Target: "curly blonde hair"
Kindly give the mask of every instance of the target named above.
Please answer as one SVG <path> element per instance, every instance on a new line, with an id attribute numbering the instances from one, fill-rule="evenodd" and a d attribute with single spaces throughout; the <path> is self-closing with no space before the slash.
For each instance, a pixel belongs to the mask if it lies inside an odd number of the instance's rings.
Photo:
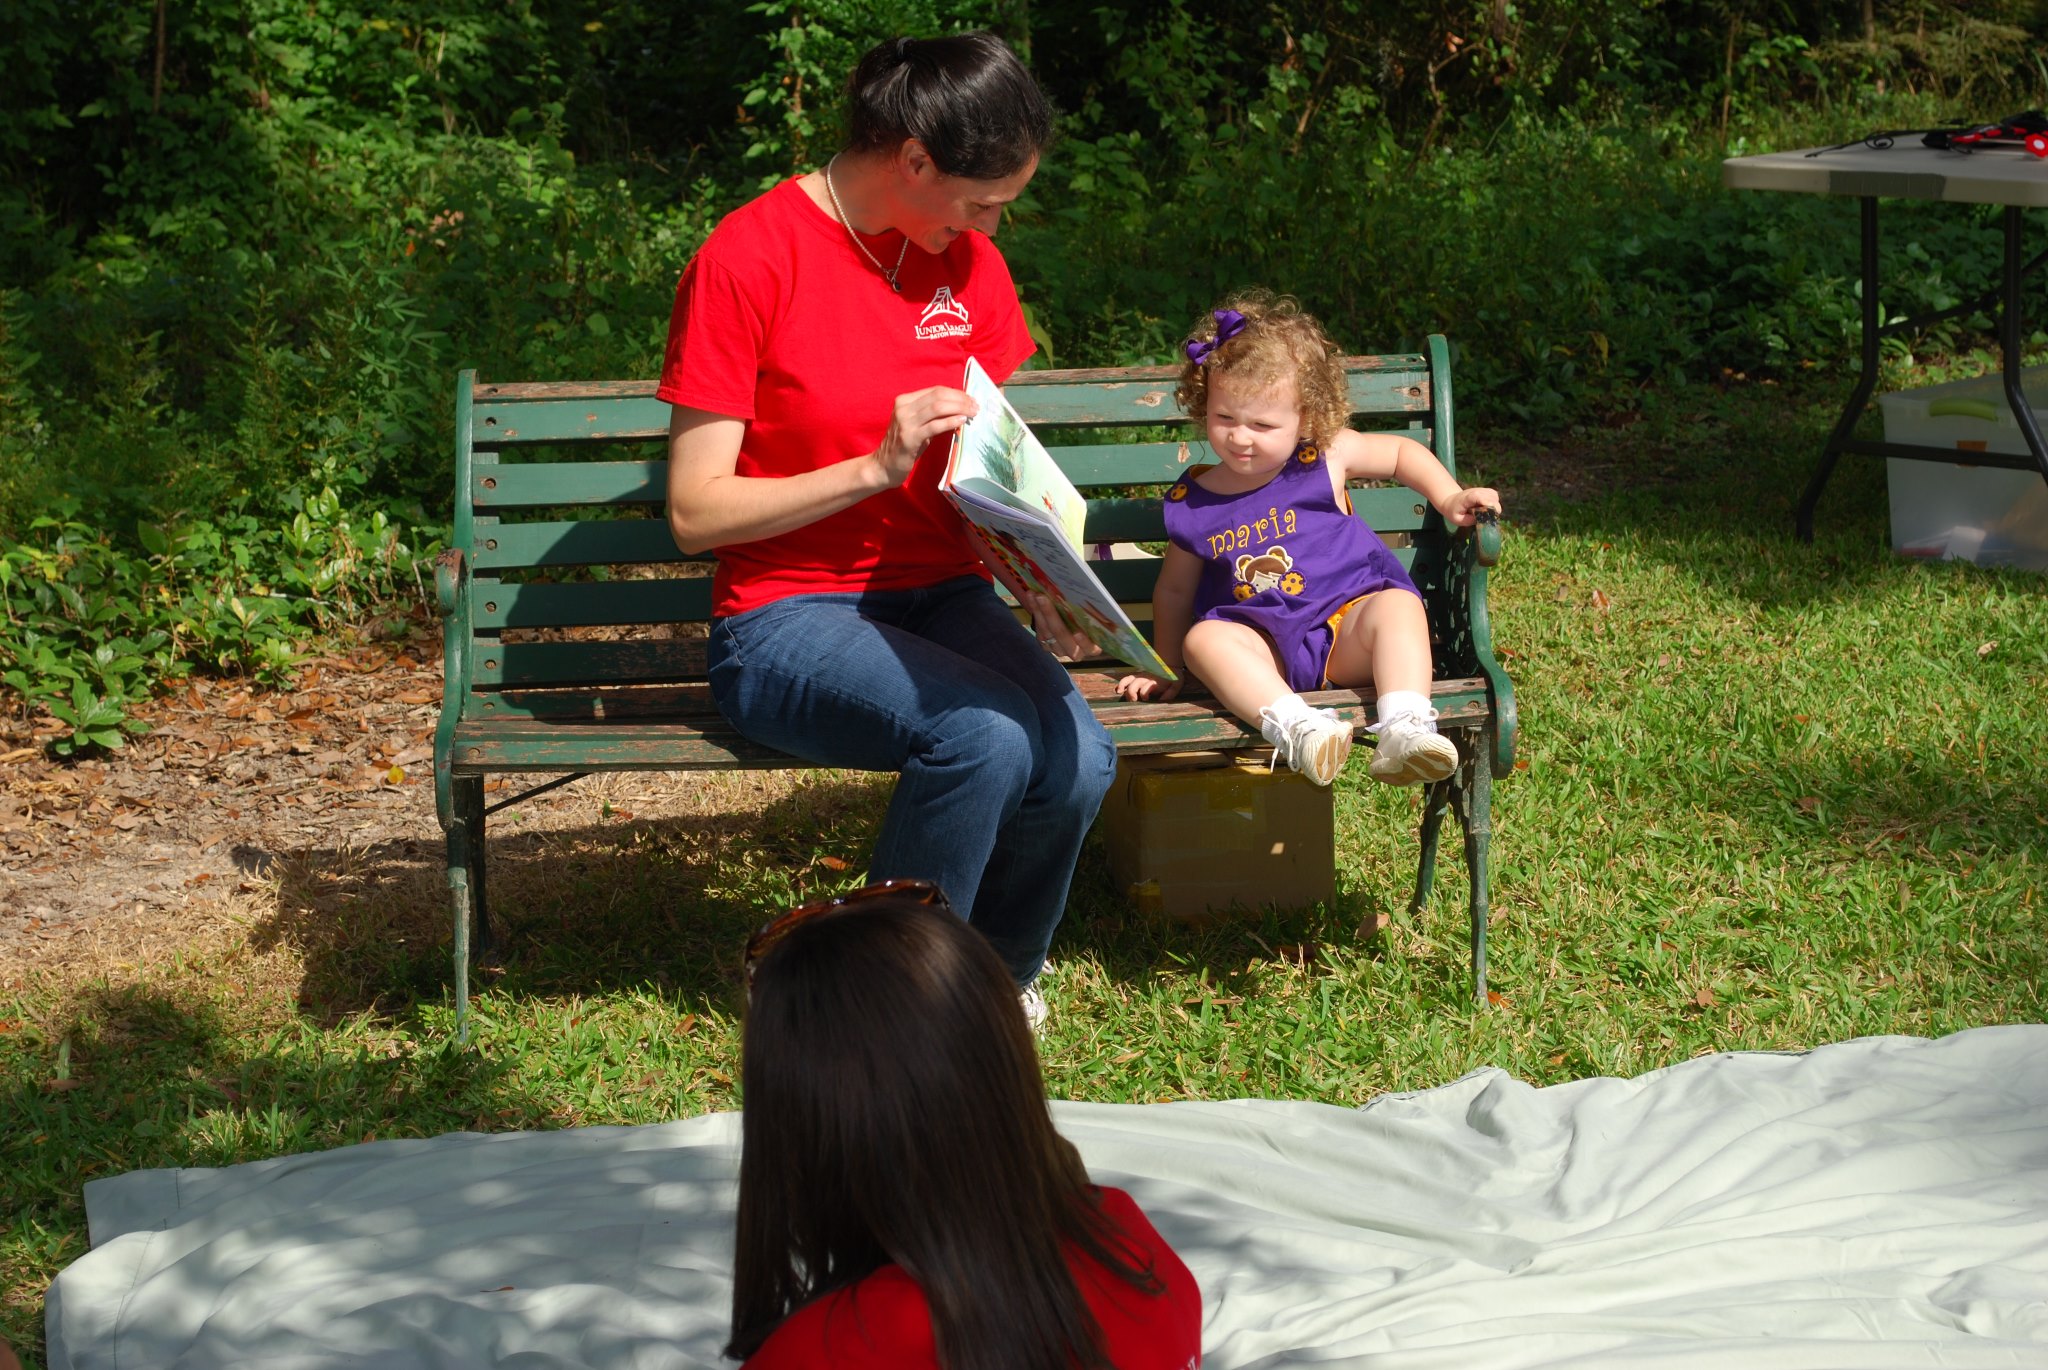
<path id="1" fill-rule="evenodd" d="M 1245 317 L 1245 328 L 1209 351 L 1203 361 L 1185 360 L 1176 391 L 1177 403 L 1190 418 L 1206 418 L 1209 388 L 1214 375 L 1225 375 L 1262 393 L 1290 379 L 1297 388 L 1302 438 L 1318 445 L 1326 443 L 1345 426 L 1351 411 L 1340 351 L 1313 317 L 1302 310 L 1294 298 L 1253 289 L 1233 296 L 1198 321 L 1186 340 L 1192 344 L 1214 344 L 1218 332 L 1218 313 L 1231 309 Z"/>

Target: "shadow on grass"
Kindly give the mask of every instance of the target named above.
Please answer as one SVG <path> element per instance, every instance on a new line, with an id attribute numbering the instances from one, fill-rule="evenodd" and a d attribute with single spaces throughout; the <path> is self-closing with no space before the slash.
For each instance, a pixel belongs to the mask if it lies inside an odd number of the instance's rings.
<path id="1" fill-rule="evenodd" d="M 0 1065 L 0 1170 L 8 1200 L 0 1220 L 0 1245 L 13 1259 L 0 1264 L 0 1283 L 21 1292 L 32 1290 L 87 1249 L 83 1188 L 89 1181 L 141 1168 L 226 1166 L 255 1157 L 310 1151 L 380 1138 L 561 1126 L 558 1105 L 519 1084 L 505 1063 L 477 1052 L 400 1050 L 398 1044 L 359 1034 L 339 1038 L 308 1029 L 259 1027 L 263 1015 L 237 1013 L 244 987 L 225 966 L 202 983 L 173 988 L 99 985 L 82 988 L 36 1034 L 10 1033 Z M 24 1348 L 33 1328 L 22 1305 L 10 1296 L 5 1319 Z"/>
<path id="2" fill-rule="evenodd" d="M 888 777 L 813 778 L 796 794 L 688 818 L 641 818 L 628 813 L 577 827 L 527 831 L 503 814 L 492 819 L 487 877 L 495 944 L 477 958 L 471 984 L 518 997 L 598 993 L 626 988 L 655 991 L 683 1011 L 736 1015 L 742 1003 L 740 957 L 747 936 L 776 910 L 859 880 L 887 792 Z M 384 842 L 364 848 L 310 847 L 277 858 L 278 910 L 254 928 L 250 945 L 259 952 L 290 945 L 305 961 L 300 1007 L 329 1024 L 359 1013 L 401 1018 L 423 1003 L 445 1002 L 451 982 L 451 910 L 438 837 Z M 1112 882 L 1098 841 L 1084 851 L 1053 957 L 1088 951 L 1116 980 L 1137 986 L 1165 973 L 1236 973 L 1251 959 L 1313 959 L 1319 948 L 1368 940 L 1378 912 L 1362 894 L 1346 890 L 1330 908 L 1239 910 L 1196 924 L 1137 914 Z M 1453 838 L 1440 862 L 1439 897 L 1464 903 L 1462 864 Z"/>
<path id="3" fill-rule="evenodd" d="M 844 869 L 859 870 L 873 822 L 873 781 L 818 779 L 784 796 L 686 817 L 644 817 L 607 808 L 603 820 L 572 827 L 526 828 L 518 806 L 490 819 L 486 880 L 493 944 L 478 957 L 471 981 L 515 994 L 581 993 L 623 987 L 651 988 L 694 1009 L 737 1007 L 738 954 L 747 936 L 775 907 L 845 883 Z M 277 863 L 278 909 L 251 934 L 258 951 L 288 944 L 305 959 L 301 1007 L 327 1021 L 357 1013 L 402 1014 L 416 1003 L 446 999 L 451 978 L 451 908 L 442 841 L 437 834 L 358 847 L 309 847 L 285 853 Z"/>

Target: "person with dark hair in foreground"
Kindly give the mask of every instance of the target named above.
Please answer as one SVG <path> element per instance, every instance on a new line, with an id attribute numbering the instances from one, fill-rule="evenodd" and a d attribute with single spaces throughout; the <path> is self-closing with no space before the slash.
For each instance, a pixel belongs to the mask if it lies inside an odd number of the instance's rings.
<path id="1" fill-rule="evenodd" d="M 1115 771 L 1114 746 L 1054 654 L 1089 651 L 1040 600 L 1029 599 L 1038 640 L 995 595 L 981 551 L 938 486 L 951 436 L 976 409 L 961 385 L 971 356 L 1000 384 L 1035 350 L 1008 269 L 990 236 L 1031 179 L 1052 133 L 1052 113 L 1030 74 L 995 35 L 974 33 L 882 43 L 863 57 L 849 83 L 848 145 L 820 168 L 782 183 L 724 219 L 687 266 L 678 286 L 658 396 L 672 405 L 666 515 L 679 548 L 718 551 L 707 679 L 720 712 L 747 738 L 821 766 L 897 772 L 899 779 L 869 863 L 869 878 L 931 878 L 997 950 L 1035 1022 L 1045 1011 L 1034 982 L 1064 908 L 1076 856 Z"/>
<path id="2" fill-rule="evenodd" d="M 752 1370 L 833 1367 L 913 1370 L 1190 1370 L 1200 1364 L 1200 1293 L 1190 1272 L 1125 1192 L 1092 1186 L 1077 1152 L 1053 1127 L 1030 1031 L 1005 966 L 927 881 L 892 881 L 788 912 L 759 931 L 747 946 L 749 1001 L 743 1036 L 743 1131 L 730 1354 Z"/>

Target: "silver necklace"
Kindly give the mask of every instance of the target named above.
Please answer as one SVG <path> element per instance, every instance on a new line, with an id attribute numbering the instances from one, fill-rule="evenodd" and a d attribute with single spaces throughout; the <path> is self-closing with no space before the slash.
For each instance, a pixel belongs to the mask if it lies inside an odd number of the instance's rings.
<path id="1" fill-rule="evenodd" d="M 898 277 L 907 253 L 908 239 L 906 234 L 895 267 L 885 267 L 861 239 L 851 225 L 836 194 L 831 172 L 832 164 L 836 162 L 836 153 L 823 170 L 823 176 L 835 213 L 855 245 L 883 277 L 894 292 L 900 293 Z"/>

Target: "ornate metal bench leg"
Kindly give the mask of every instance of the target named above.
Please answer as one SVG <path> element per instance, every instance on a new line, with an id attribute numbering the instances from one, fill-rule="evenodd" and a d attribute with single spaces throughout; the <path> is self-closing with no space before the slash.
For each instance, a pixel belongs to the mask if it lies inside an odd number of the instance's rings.
<path id="1" fill-rule="evenodd" d="M 469 833 L 469 879 L 471 894 L 473 949 L 479 955 L 489 951 L 494 943 L 487 893 L 487 855 L 483 777 L 460 777 L 454 782 L 457 810 Z"/>
<path id="2" fill-rule="evenodd" d="M 1453 780 L 1447 779 L 1429 785 L 1425 791 L 1420 839 L 1420 852 L 1416 885 L 1410 908 L 1411 917 L 1418 916 L 1426 906 L 1432 889 L 1441 828 L 1449 803 Z"/>
<path id="3" fill-rule="evenodd" d="M 483 852 L 482 778 L 462 777 L 453 782 L 454 822 L 447 828 L 447 876 L 451 891 L 453 930 L 454 990 L 456 1009 L 456 1037 L 458 1044 L 466 1044 L 468 988 L 472 928 L 485 926 L 482 896 Z"/>
<path id="4" fill-rule="evenodd" d="M 1464 829 L 1466 858 L 1470 883 L 1471 954 L 1475 1000 L 1482 1007 L 1487 1004 L 1486 969 L 1486 936 L 1489 907 L 1488 894 L 1488 850 L 1490 838 L 1490 804 L 1492 777 L 1489 761 L 1493 731 L 1489 728 L 1477 736 L 1461 773 L 1458 798 L 1459 815 Z"/>

